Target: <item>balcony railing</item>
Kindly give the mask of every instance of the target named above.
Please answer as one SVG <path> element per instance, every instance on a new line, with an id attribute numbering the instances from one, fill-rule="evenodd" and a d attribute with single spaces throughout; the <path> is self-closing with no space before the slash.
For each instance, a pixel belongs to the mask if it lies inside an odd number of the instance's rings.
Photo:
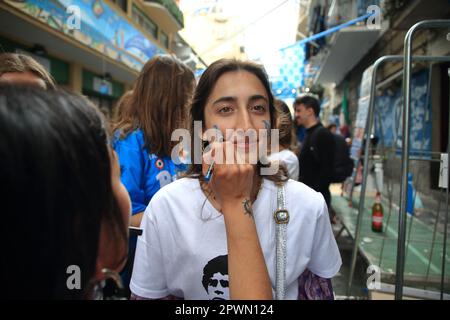
<path id="1" fill-rule="evenodd" d="M 152 2 L 157 3 L 165 7 L 176 20 L 181 26 L 182 27 L 184 27 L 184 19 L 183 14 L 174 0 L 143 0 L 146 2 Z"/>

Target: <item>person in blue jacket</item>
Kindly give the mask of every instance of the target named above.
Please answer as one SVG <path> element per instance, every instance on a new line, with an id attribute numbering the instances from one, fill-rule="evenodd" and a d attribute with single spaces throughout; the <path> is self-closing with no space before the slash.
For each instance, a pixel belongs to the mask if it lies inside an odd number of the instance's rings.
<path id="1" fill-rule="evenodd" d="M 135 227 L 139 227 L 143 212 L 146 208 L 153 195 L 161 188 L 176 179 L 178 173 L 183 170 L 183 164 L 174 164 L 169 155 L 158 155 L 151 153 L 146 145 L 143 129 L 137 129 L 130 133 L 123 139 L 117 134 L 113 146 L 120 159 L 121 176 L 122 182 L 125 185 L 132 200 L 132 217 L 130 225 Z"/>
<path id="2" fill-rule="evenodd" d="M 193 72 L 184 64 L 176 58 L 168 55 L 158 55 L 147 62 L 140 73 L 131 92 L 118 103 L 118 116 L 113 126 L 114 135 L 113 146 L 119 158 L 121 173 L 121 179 L 129 194 L 132 204 L 132 215 L 130 219 L 130 226 L 139 227 L 144 212 L 153 195 L 161 188 L 176 179 L 177 175 L 186 169 L 183 162 L 177 164 L 172 161 L 171 154 L 177 142 L 171 141 L 171 135 L 174 130 L 180 128 L 186 128 L 188 115 L 187 109 L 195 86 L 195 78 Z M 132 269 L 136 239 L 130 236 L 129 262 L 123 273 L 124 283 L 128 284 Z"/>

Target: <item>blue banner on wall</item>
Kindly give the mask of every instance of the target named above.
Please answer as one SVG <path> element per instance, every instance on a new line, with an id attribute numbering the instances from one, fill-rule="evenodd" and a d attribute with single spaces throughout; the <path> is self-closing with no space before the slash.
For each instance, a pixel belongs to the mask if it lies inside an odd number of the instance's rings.
<path id="1" fill-rule="evenodd" d="M 268 73 L 274 95 L 280 99 L 295 98 L 298 92 L 298 88 L 304 85 L 305 61 L 305 44 L 299 44 L 298 45 L 289 47 L 278 51 L 277 54 L 270 57 L 270 61 L 264 60 L 264 64 L 267 68 Z M 270 67 L 271 64 L 274 67 Z"/>

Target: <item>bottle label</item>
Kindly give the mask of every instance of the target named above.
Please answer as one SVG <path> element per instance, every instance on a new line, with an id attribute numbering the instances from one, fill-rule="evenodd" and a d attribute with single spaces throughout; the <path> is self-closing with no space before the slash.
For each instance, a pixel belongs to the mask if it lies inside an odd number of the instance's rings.
<path id="1" fill-rule="evenodd" d="M 372 219 L 373 223 L 377 224 L 381 224 L 383 220 L 383 217 L 378 216 L 374 216 Z"/>

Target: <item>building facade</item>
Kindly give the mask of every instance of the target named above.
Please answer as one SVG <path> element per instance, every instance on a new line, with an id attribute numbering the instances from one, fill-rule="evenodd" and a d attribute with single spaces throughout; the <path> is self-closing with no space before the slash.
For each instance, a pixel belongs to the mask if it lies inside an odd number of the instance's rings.
<path id="1" fill-rule="evenodd" d="M 174 0 L 51 0 L 47 1 L 33 0 L 0 0 L 0 43 L 2 52 L 19 52 L 31 55 L 47 68 L 55 79 L 58 85 L 86 95 L 108 115 L 112 113 L 113 106 L 119 97 L 132 87 L 133 83 L 145 62 L 157 54 L 177 54 L 182 47 L 186 53 L 191 48 L 186 42 L 182 42 L 178 34 L 184 25 L 183 15 Z"/>
<path id="2" fill-rule="evenodd" d="M 342 29 L 308 45 L 307 51 L 307 69 L 311 70 L 307 82 L 308 87 L 321 85 L 324 89 L 324 99 L 327 103 L 322 107 L 322 118 L 324 122 L 342 122 L 343 102 L 347 105 L 347 118 L 351 120 L 349 132 L 353 132 L 358 110 L 363 73 L 369 67 L 380 57 L 386 55 L 402 55 L 406 31 L 417 22 L 426 19 L 445 19 L 450 17 L 450 8 L 446 0 L 433 1 L 433 5 L 426 1 L 387 1 L 377 2 L 382 14 L 378 28 L 370 28 L 365 20 L 349 27 Z M 431 157 L 432 153 L 446 152 L 447 147 L 448 125 L 448 79 L 447 70 L 450 63 L 414 63 L 412 83 L 417 86 L 413 98 L 413 126 L 411 130 L 411 152 Z M 377 79 L 377 97 L 374 133 L 383 141 L 385 147 L 393 149 L 401 149 L 401 126 L 400 128 L 401 103 L 402 61 L 385 63 L 380 70 Z M 370 5 L 377 1 L 337 1 L 335 10 L 330 6 L 334 1 L 311 1 L 305 9 L 309 13 L 299 26 L 299 34 L 312 35 L 366 14 Z M 413 55 L 449 56 L 450 52 L 448 30 L 435 30 L 420 31 L 415 37 L 413 45 Z M 425 193 L 437 188 L 438 168 L 434 163 L 411 161 L 411 172 L 420 172 L 420 178 L 417 182 L 417 189 Z M 385 173 L 388 178 L 396 181 L 400 180 L 400 162 L 399 152 L 393 152 Z"/>

